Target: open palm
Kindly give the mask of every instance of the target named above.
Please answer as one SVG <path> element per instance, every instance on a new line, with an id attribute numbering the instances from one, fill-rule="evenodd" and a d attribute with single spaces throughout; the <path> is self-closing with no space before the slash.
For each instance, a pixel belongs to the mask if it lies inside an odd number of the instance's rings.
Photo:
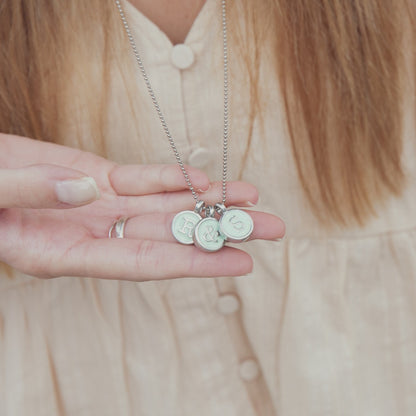
<path id="1" fill-rule="evenodd" d="M 95 179 L 101 194 L 100 200 L 81 207 L 66 209 L 5 208 L 0 211 L 0 259 L 26 273 L 41 277 L 51 277 L 67 275 L 136 280 L 149 280 L 191 276 L 206 276 L 239 275 L 248 273 L 252 267 L 251 257 L 243 251 L 228 247 L 216 253 L 205 253 L 192 246 L 184 246 L 176 242 L 170 232 L 170 225 L 174 214 L 183 209 L 193 209 L 193 200 L 177 165 L 135 165 L 121 166 L 87 152 L 15 136 L 0 135 L 0 167 L 9 169 L 41 164 L 52 164 L 77 170 Z M 260 212 L 250 212 L 255 223 L 255 238 L 276 239 L 284 234 L 284 224 L 278 217 Z M 243 206 L 257 201 L 257 190 L 251 185 L 237 181 L 228 185 L 228 203 Z M 124 239 L 108 239 L 108 231 L 115 220 L 123 216 L 128 217 Z M 208 189 L 209 181 L 205 174 L 195 169 L 188 168 L 195 189 Z M 221 193 L 219 184 L 213 184 L 203 195 L 204 202 L 216 203 Z M 20 192 L 32 192 L 29 188 Z"/>

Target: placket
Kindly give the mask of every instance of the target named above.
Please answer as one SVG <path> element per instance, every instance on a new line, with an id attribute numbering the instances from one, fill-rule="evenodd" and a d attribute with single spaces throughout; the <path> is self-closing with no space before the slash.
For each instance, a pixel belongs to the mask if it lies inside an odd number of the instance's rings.
<path id="1" fill-rule="evenodd" d="M 275 416 L 276 412 L 258 359 L 248 336 L 243 319 L 244 306 L 239 295 L 235 278 L 219 278 L 215 279 L 190 279 L 170 281 L 164 284 L 164 296 L 169 309 L 179 348 L 183 357 L 183 390 L 200 396 L 185 404 L 185 414 L 223 414 L 229 416 Z M 220 180 L 222 171 L 223 99 L 223 59 L 220 1 L 208 0 L 183 44 L 173 46 L 164 34 L 141 15 L 142 25 L 137 30 L 145 30 L 144 36 L 151 38 L 143 56 L 156 95 L 183 161 L 206 172 L 211 180 Z M 192 408 L 199 403 L 205 403 L 204 409 Z M 239 155 L 233 155 L 232 160 L 239 160 Z M 159 122 L 152 116 L 152 123 Z M 152 49 L 157 50 L 152 56 Z"/>
<path id="2" fill-rule="evenodd" d="M 159 106 L 175 144 L 182 159 L 186 163 L 189 146 L 187 132 L 187 125 L 182 91 L 183 87 L 181 70 L 174 64 L 175 54 L 174 48 L 167 36 L 152 22 L 143 15 L 129 3 L 125 4 L 131 18 L 129 22 L 132 31 L 147 75 Z M 152 163 L 176 163 L 172 150 L 141 73 L 137 68 L 137 84 L 142 102 L 143 110 L 146 115 L 145 123 L 149 126 L 152 135 L 147 142 L 152 151 Z M 134 65 L 138 66 L 136 60 Z"/>
<path id="3" fill-rule="evenodd" d="M 223 107 L 223 57 L 221 20 L 217 18 L 220 14 L 220 2 L 217 2 L 218 10 L 210 15 L 214 18 L 209 23 L 209 29 L 205 33 L 193 31 L 187 39 L 188 44 L 195 52 L 197 58 L 190 69 L 182 72 L 184 87 L 184 99 L 188 122 L 188 133 L 191 149 L 191 164 L 206 171 L 211 180 L 221 180 L 222 167 Z M 208 283 L 203 286 L 195 284 L 191 296 L 207 300 L 199 306 L 206 309 L 207 317 L 211 323 L 210 334 L 213 358 L 215 348 L 228 355 L 227 361 L 217 364 L 230 373 L 227 375 L 223 374 L 224 379 L 240 392 L 236 402 L 245 400 L 249 405 L 240 410 L 240 415 L 252 415 L 273 416 L 277 415 L 260 363 L 249 337 L 244 321 L 245 306 L 240 295 L 237 279 L 250 279 L 249 276 L 239 278 L 217 278 L 210 282 L 214 287 L 209 286 L 204 297 L 197 291 L 207 288 Z M 230 109 L 231 141 L 239 141 L 229 148 L 229 179 L 236 180 L 240 165 L 242 151 L 245 147 L 246 137 L 238 135 L 232 136 L 233 132 L 242 133 L 235 128 L 246 125 L 248 111 L 242 113 L 240 107 L 234 106 Z M 204 153 L 204 157 L 198 163 L 192 163 L 192 154 L 196 152 Z M 240 95 L 238 86 L 234 86 L 236 95 Z M 238 99 L 231 99 L 229 103 L 239 103 Z M 172 281 L 172 294 L 177 283 Z M 178 305 L 177 313 L 185 313 Z M 229 67 L 238 70 L 234 65 L 232 60 Z M 214 345 L 212 339 L 216 339 L 218 343 Z M 181 296 L 187 295 L 181 290 Z M 229 93 L 233 94 L 234 88 Z M 222 387 L 218 384 L 217 389 Z M 212 391 L 213 396 L 217 393 Z"/>

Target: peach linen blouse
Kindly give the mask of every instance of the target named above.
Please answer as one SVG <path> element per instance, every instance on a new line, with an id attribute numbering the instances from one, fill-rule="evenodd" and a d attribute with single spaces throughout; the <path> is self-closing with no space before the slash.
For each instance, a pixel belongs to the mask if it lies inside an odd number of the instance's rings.
<path id="1" fill-rule="evenodd" d="M 261 94 L 268 103 L 263 114 L 264 129 L 255 121 L 251 149 L 242 179 L 255 184 L 261 193 L 258 208 L 282 216 L 287 226 L 286 238 L 280 242 L 253 241 L 244 246 L 254 256 L 255 266 L 252 275 L 234 278 L 194 278 L 142 283 L 66 277 L 46 281 L 16 273 L 14 279 L 0 276 L 0 415 L 5 416 L 113 416 L 118 415 L 167 416 L 416 416 L 416 143 L 412 101 L 405 118 L 403 162 L 410 182 L 401 198 L 391 198 L 364 228 L 323 232 L 302 193 L 290 147 L 278 84 L 265 58 L 261 66 Z M 185 162 L 205 170 L 213 181 L 221 178 L 222 100 L 222 44 L 219 0 L 207 0 L 182 46 L 173 46 L 165 34 L 129 3 L 125 9 L 158 99 Z M 121 163 L 136 163 L 144 158 L 137 136 L 145 137 L 147 163 L 175 163 L 166 139 L 132 57 L 130 79 L 124 79 L 116 62 L 112 74 L 112 108 L 109 121 L 112 139 L 106 144 L 109 158 Z M 231 48 L 230 61 L 235 74 L 232 82 L 230 179 L 237 178 L 248 137 L 247 81 L 235 71 L 237 61 Z M 148 114 L 142 123 L 134 122 L 125 89 L 132 91 L 139 114 Z M 74 125 L 82 129 L 82 110 L 74 113 Z M 75 145 L 69 127 L 67 145 Z"/>

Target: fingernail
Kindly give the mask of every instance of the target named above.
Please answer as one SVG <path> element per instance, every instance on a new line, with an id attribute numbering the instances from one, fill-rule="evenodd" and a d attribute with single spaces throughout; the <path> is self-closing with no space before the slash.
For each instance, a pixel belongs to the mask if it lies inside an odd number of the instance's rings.
<path id="1" fill-rule="evenodd" d="M 91 202 L 100 198 L 100 194 L 99 190 L 95 181 L 92 177 L 85 177 L 78 179 L 61 181 L 56 183 L 55 188 L 57 199 L 61 202 L 73 205 L 82 205 Z"/>
<path id="2" fill-rule="evenodd" d="M 254 207 L 256 204 L 250 201 L 247 201 L 243 203 L 242 206 L 250 207 Z"/>
<path id="3" fill-rule="evenodd" d="M 211 184 L 208 184 L 207 188 L 206 189 L 202 189 L 202 188 L 197 189 L 197 191 L 201 193 L 206 192 L 211 188 Z"/>

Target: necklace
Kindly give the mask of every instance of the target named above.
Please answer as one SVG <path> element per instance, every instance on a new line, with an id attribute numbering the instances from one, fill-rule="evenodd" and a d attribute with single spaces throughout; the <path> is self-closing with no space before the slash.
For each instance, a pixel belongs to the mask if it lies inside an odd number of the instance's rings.
<path id="1" fill-rule="evenodd" d="M 222 171 L 222 201 L 210 206 L 200 199 L 192 184 L 174 140 L 171 134 L 152 87 L 129 26 L 120 0 L 114 0 L 116 4 L 131 47 L 149 94 L 173 153 L 185 179 L 187 185 L 195 201 L 195 207 L 193 211 L 187 210 L 179 212 L 174 218 L 172 224 L 172 233 L 176 240 L 183 244 L 193 244 L 206 252 L 215 252 L 222 248 L 227 240 L 234 243 L 246 241 L 250 236 L 254 227 L 251 216 L 244 211 L 233 208 L 226 208 L 228 147 L 229 129 L 228 94 L 228 53 L 226 7 L 226 0 L 221 0 L 222 10 L 223 52 L 224 84 L 224 117 Z"/>

